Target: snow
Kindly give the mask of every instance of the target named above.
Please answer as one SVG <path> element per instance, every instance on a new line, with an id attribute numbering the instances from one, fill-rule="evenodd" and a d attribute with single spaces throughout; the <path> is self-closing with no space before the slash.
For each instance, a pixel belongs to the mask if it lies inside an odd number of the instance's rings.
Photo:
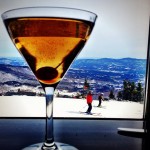
<path id="1" fill-rule="evenodd" d="M 65 98 L 59 98 L 55 97 L 54 100 L 54 109 L 53 116 L 56 117 L 65 117 L 67 118 L 72 117 L 70 118 L 79 117 L 88 118 L 92 117 L 97 118 L 132 118 L 141 119 L 143 116 L 143 109 L 144 105 L 141 103 L 132 102 L 126 101 L 117 101 L 113 100 L 105 101 L 102 102 L 102 107 L 97 107 L 98 103 L 98 101 L 97 100 L 93 100 L 92 106 L 92 111 L 93 115 L 88 115 L 84 113 L 87 109 L 88 108 L 85 99 Z M 45 99 L 44 97 L 32 96 L 1 96 L 0 99 L 0 117 L 45 117 Z"/>
<path id="2" fill-rule="evenodd" d="M 116 100 L 103 101 L 101 107 L 97 107 L 98 103 L 98 101 L 97 100 L 93 100 L 92 106 L 92 111 L 93 115 L 88 115 L 84 113 L 87 109 L 88 107 L 85 99 L 73 99 L 65 98 L 67 99 L 61 98 L 55 98 L 54 103 L 54 116 L 57 117 L 87 117 L 106 118 L 142 118 L 143 116 L 143 104 L 134 102 L 124 101 L 114 101 Z"/>

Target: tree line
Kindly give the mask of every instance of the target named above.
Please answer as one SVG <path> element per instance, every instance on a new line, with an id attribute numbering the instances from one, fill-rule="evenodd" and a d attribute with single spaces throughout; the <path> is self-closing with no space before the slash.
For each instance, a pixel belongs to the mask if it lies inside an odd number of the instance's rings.
<path id="1" fill-rule="evenodd" d="M 124 80 L 123 83 L 123 90 L 119 91 L 117 94 L 117 99 L 120 100 L 127 100 L 132 101 L 139 102 L 143 100 L 143 90 L 142 85 L 139 81 L 136 86 L 135 82 L 127 81 L 129 80 Z M 114 93 L 113 89 L 112 91 L 111 89 L 109 96 L 110 99 L 116 99 Z"/>

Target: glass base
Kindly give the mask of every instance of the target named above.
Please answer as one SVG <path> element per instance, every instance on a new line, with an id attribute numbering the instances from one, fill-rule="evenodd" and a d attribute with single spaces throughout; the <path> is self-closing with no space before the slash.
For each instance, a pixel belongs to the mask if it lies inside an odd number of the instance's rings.
<path id="1" fill-rule="evenodd" d="M 78 150 L 78 149 L 70 145 L 63 143 L 55 142 L 56 146 L 57 144 L 57 149 L 55 150 Z M 21 150 L 43 150 L 41 148 L 43 145 L 43 143 L 36 143 L 38 144 L 34 144 L 27 147 Z M 53 150 L 51 149 L 45 149 L 48 150 Z"/>

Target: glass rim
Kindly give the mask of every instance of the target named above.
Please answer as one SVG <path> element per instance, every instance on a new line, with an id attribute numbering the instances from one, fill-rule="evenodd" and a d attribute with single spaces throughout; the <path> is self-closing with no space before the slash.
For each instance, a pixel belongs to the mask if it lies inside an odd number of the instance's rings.
<path id="1" fill-rule="evenodd" d="M 15 18 L 28 17 L 54 17 L 61 18 L 59 17 L 68 18 L 86 20 L 91 22 L 95 22 L 97 17 L 99 17 L 96 14 L 90 11 L 82 9 L 67 7 L 60 7 L 42 6 L 38 6 L 36 7 L 27 7 L 17 8 L 9 10 L 6 11 L 1 14 L 1 16 L 3 20 Z M 77 14 L 78 12 L 78 16 Z"/>

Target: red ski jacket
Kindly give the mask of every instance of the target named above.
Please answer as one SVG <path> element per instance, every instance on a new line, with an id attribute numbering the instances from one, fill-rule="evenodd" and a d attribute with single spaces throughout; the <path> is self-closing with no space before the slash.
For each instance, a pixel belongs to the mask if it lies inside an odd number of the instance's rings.
<path id="1" fill-rule="evenodd" d="M 90 102 L 91 104 L 93 99 L 91 94 L 88 94 L 86 98 L 87 100 L 88 105 Z"/>

